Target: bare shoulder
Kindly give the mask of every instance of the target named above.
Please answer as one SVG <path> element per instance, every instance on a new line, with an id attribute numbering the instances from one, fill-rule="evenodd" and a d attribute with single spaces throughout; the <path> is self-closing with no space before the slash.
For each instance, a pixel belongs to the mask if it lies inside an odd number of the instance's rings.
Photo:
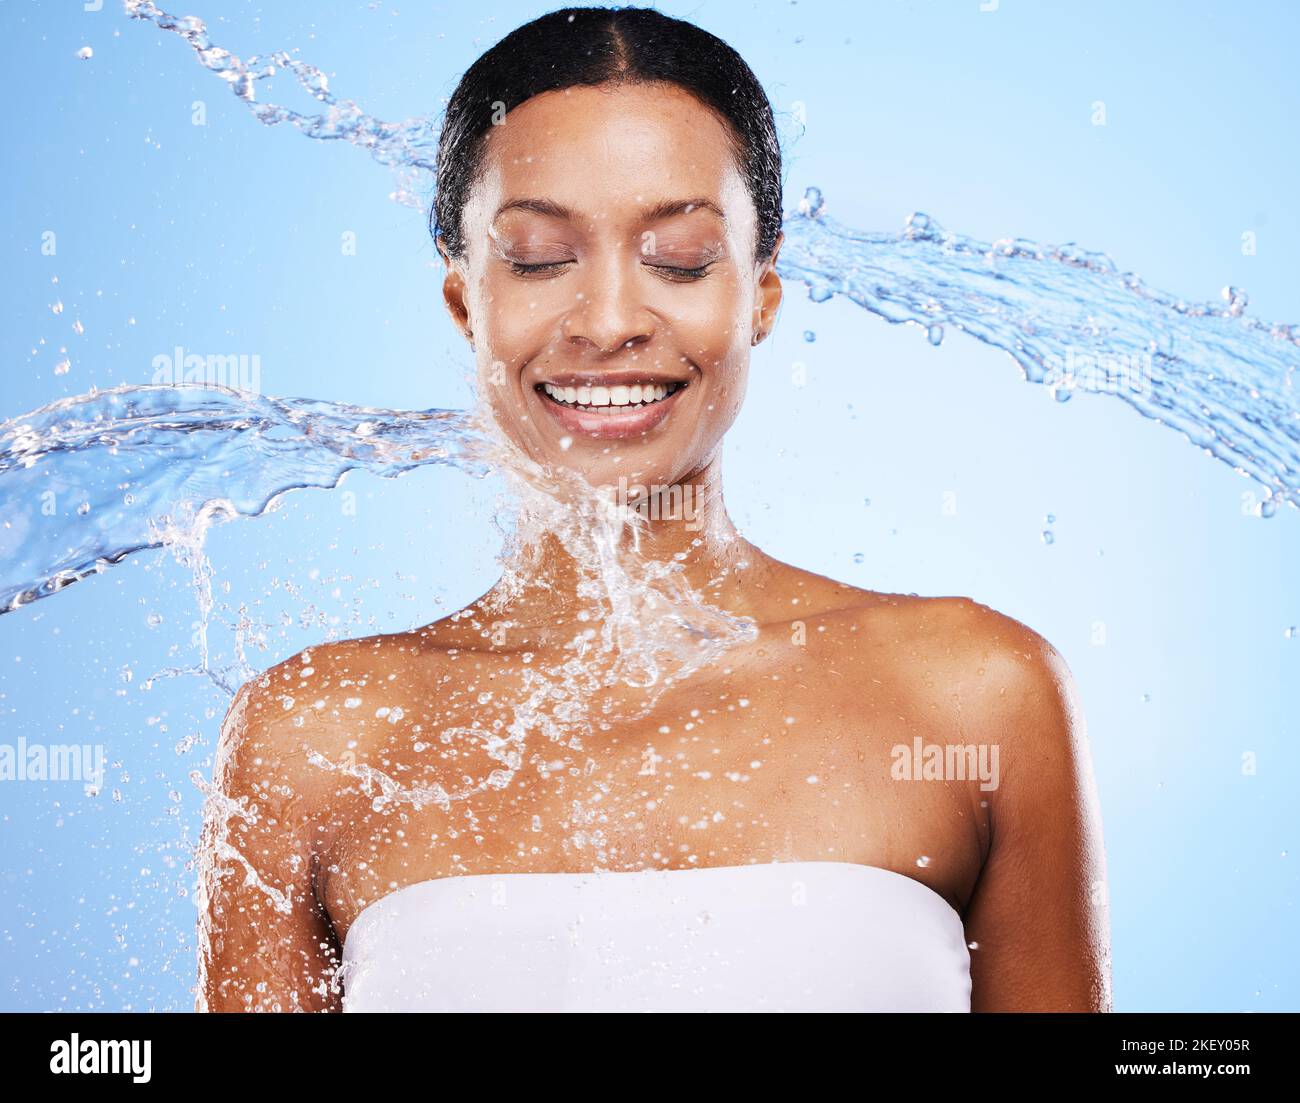
<path id="1" fill-rule="evenodd" d="M 1073 815 L 1099 833 L 1099 816 L 1085 716 L 1075 678 L 1061 653 L 1040 633 L 1016 619 L 967 597 L 919 598 L 889 607 L 896 626 L 892 638 L 904 643 L 903 658 L 917 692 L 926 694 L 925 705 L 938 707 L 959 741 L 998 749 L 1002 781 L 996 799 L 990 798 L 995 820 L 1005 828 L 1038 830 L 1047 818 Z M 1080 850 L 1096 845 L 1079 841 Z"/>
<path id="2" fill-rule="evenodd" d="M 1064 764 L 1079 757 L 1086 739 L 1082 709 L 1074 677 L 1061 653 L 1042 634 L 1017 619 L 963 595 L 934 597 L 860 590 L 856 600 L 829 615 L 839 625 L 831 644 L 848 648 L 863 673 L 879 679 L 887 670 L 889 681 L 914 710 L 942 717 L 948 730 L 965 743 L 997 743 L 1010 763 L 1048 756 Z"/>
<path id="3" fill-rule="evenodd" d="M 975 675 L 1001 688 L 1010 684 L 1051 683 L 1070 678 L 1070 672 L 1060 652 L 1033 628 L 1008 615 L 968 597 L 909 597 L 904 603 L 892 606 L 901 622 L 908 625 L 916 641 L 930 644 L 930 653 L 950 658 L 956 672 L 973 664 Z"/>
<path id="4" fill-rule="evenodd" d="M 1073 673 L 1059 650 L 1040 633 L 1019 620 L 965 596 L 910 599 L 866 607 L 862 615 L 889 622 L 887 630 L 874 632 L 900 657 L 898 678 L 918 695 L 910 699 L 917 711 L 934 708 L 952 742 L 988 748 L 991 759 L 996 755 L 998 778 L 993 791 L 978 794 L 989 814 L 1003 866 L 1015 870 L 1000 880 L 1028 879 L 1015 890 L 1072 893 L 1090 898 L 1104 878 L 1100 809 L 1083 706 Z M 1095 930 L 1078 944 L 1096 945 Z M 1082 911 L 1091 915 L 1091 902 L 1083 902 Z"/>
<path id="5" fill-rule="evenodd" d="M 1031 738 L 1041 747 L 1052 740 L 1067 745 L 1083 733 L 1083 719 L 1073 674 L 1059 650 L 1039 632 L 1015 618 L 967 597 L 929 599 L 922 613 L 920 629 L 946 664 L 950 676 L 962 687 L 965 703 L 978 709 L 981 720 L 1000 729 L 1000 735 L 1006 739 Z"/>
<path id="6" fill-rule="evenodd" d="M 966 596 L 932 597 L 866 592 L 866 596 L 852 611 L 855 625 L 871 638 L 885 639 L 926 671 L 935 684 L 960 693 L 968 701 L 986 701 L 994 709 L 1005 709 L 1019 702 L 1044 704 L 1049 698 L 1074 697 L 1073 677 L 1063 656 L 1042 634 L 1018 620 Z"/>
<path id="7" fill-rule="evenodd" d="M 313 646 L 278 663 L 246 682 L 237 693 L 223 722 L 213 780 L 221 792 L 233 797 L 245 796 L 286 809 L 294 807 L 307 816 L 333 791 L 336 782 L 327 766 L 355 744 L 359 725 L 349 719 L 369 688 L 386 681 L 414 646 L 401 635 L 368 637 Z"/>

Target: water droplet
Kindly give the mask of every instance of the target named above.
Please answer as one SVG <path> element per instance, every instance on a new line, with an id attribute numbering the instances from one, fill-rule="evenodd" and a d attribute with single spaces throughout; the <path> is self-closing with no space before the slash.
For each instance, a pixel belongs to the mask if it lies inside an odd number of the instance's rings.
<path id="1" fill-rule="evenodd" d="M 809 187 L 805 192 L 800 202 L 799 207 L 801 213 L 810 218 L 820 217 L 824 209 L 824 198 L 819 188 Z"/>
<path id="2" fill-rule="evenodd" d="M 562 450 L 567 452 L 573 443 L 573 438 L 570 436 L 565 436 L 559 439 L 559 444 Z"/>
<path id="3" fill-rule="evenodd" d="M 805 330 L 803 333 L 803 339 L 809 343 L 815 342 L 816 338 L 815 332 L 811 330 Z"/>
<path id="4" fill-rule="evenodd" d="M 52 314 L 58 315 L 62 314 L 64 307 L 61 301 L 57 301 L 51 305 Z"/>
<path id="5" fill-rule="evenodd" d="M 1045 515 L 1045 522 L 1048 524 L 1054 524 L 1056 519 L 1054 514 L 1050 513 Z"/>
<path id="6" fill-rule="evenodd" d="M 856 564 L 860 564 L 864 562 L 864 554 L 860 552 L 853 554 L 852 560 Z"/>
<path id="7" fill-rule="evenodd" d="M 89 46 L 84 46 L 76 52 L 76 57 L 81 60 L 90 60 L 93 56 L 93 49 Z"/>
<path id="8" fill-rule="evenodd" d="M 1143 693 L 1140 698 L 1141 703 L 1149 703 L 1151 699 L 1151 695 L 1147 693 Z"/>
<path id="9" fill-rule="evenodd" d="M 929 856 L 921 856 L 916 860 L 916 864 L 918 867 L 925 868 L 929 866 L 931 859 Z"/>
<path id="10" fill-rule="evenodd" d="M 1297 628 L 1294 626 L 1290 626 L 1284 630 L 1284 638 L 1288 639 L 1294 639 L 1297 635 Z"/>
<path id="11" fill-rule="evenodd" d="M 1248 295 L 1240 289 L 1232 286 L 1225 286 L 1221 292 L 1222 297 L 1228 305 L 1227 314 L 1236 317 L 1241 315 L 1248 303 Z"/>
<path id="12" fill-rule="evenodd" d="M 1054 542 L 1054 534 L 1049 530 L 1044 530 L 1041 535 L 1042 541 L 1045 545 L 1052 545 Z"/>
<path id="13" fill-rule="evenodd" d="M 76 334 L 80 335 L 84 334 L 84 327 L 79 319 L 74 322 L 72 328 Z"/>
<path id="14" fill-rule="evenodd" d="M 940 324 L 936 323 L 929 326 L 927 332 L 927 336 L 929 343 L 933 346 L 940 346 L 944 337 L 944 332 L 943 328 Z"/>
<path id="15" fill-rule="evenodd" d="M 55 375 L 60 376 L 68 374 L 70 367 L 70 360 L 65 358 L 59 361 L 55 366 L 53 370 Z"/>

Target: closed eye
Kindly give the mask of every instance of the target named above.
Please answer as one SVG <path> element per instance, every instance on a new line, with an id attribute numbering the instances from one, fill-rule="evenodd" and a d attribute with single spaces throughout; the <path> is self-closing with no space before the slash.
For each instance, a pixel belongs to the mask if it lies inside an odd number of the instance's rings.
<path id="1" fill-rule="evenodd" d="M 698 280 L 708 274 L 715 262 L 711 261 L 703 265 L 693 268 L 674 266 L 647 264 L 647 267 L 671 280 L 678 281 Z M 509 264 L 512 272 L 523 277 L 539 277 L 556 274 L 574 262 L 570 260 L 532 264 L 512 261 Z"/>
<path id="2" fill-rule="evenodd" d="M 572 261 L 563 261 L 533 264 L 510 261 L 510 268 L 515 274 L 523 276 L 539 276 L 557 273 L 567 265 L 573 263 Z"/>
<path id="3" fill-rule="evenodd" d="M 658 265 L 646 265 L 668 278 L 677 281 L 695 280 L 705 277 L 715 262 L 711 261 L 698 267 L 692 268 Z"/>

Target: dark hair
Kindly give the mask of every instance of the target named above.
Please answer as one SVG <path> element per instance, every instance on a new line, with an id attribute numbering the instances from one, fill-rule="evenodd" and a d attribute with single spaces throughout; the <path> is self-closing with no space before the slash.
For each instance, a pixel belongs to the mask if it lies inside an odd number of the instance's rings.
<path id="1" fill-rule="evenodd" d="M 781 156 L 771 105 L 754 73 L 734 49 L 706 30 L 645 7 L 570 7 L 548 13 L 512 31 L 478 58 L 464 74 L 446 108 L 437 155 L 436 196 L 430 215 L 430 230 L 454 259 L 463 256 L 462 214 L 479 170 L 487 137 L 496 118 L 541 93 L 579 85 L 664 82 L 681 86 L 729 123 L 733 152 L 757 212 L 756 260 L 770 259 L 782 222 Z"/>

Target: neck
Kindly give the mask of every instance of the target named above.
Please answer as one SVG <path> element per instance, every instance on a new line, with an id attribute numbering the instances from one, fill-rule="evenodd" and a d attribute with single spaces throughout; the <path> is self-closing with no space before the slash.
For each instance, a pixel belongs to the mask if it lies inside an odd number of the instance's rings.
<path id="1" fill-rule="evenodd" d="M 648 488 L 624 481 L 598 492 L 585 485 L 580 491 L 556 495 L 534 490 L 523 493 L 515 540 L 504 561 L 505 574 L 475 605 L 482 613 L 512 625 L 508 630 L 518 645 L 566 643 L 583 627 L 595 627 L 630 607 L 638 609 L 648 591 L 672 600 L 682 597 L 682 583 L 709 605 L 736 616 L 756 616 L 751 600 L 754 582 L 766 574 L 771 560 L 739 533 L 727 512 L 722 497 L 720 458 L 716 456 L 672 486 Z"/>

